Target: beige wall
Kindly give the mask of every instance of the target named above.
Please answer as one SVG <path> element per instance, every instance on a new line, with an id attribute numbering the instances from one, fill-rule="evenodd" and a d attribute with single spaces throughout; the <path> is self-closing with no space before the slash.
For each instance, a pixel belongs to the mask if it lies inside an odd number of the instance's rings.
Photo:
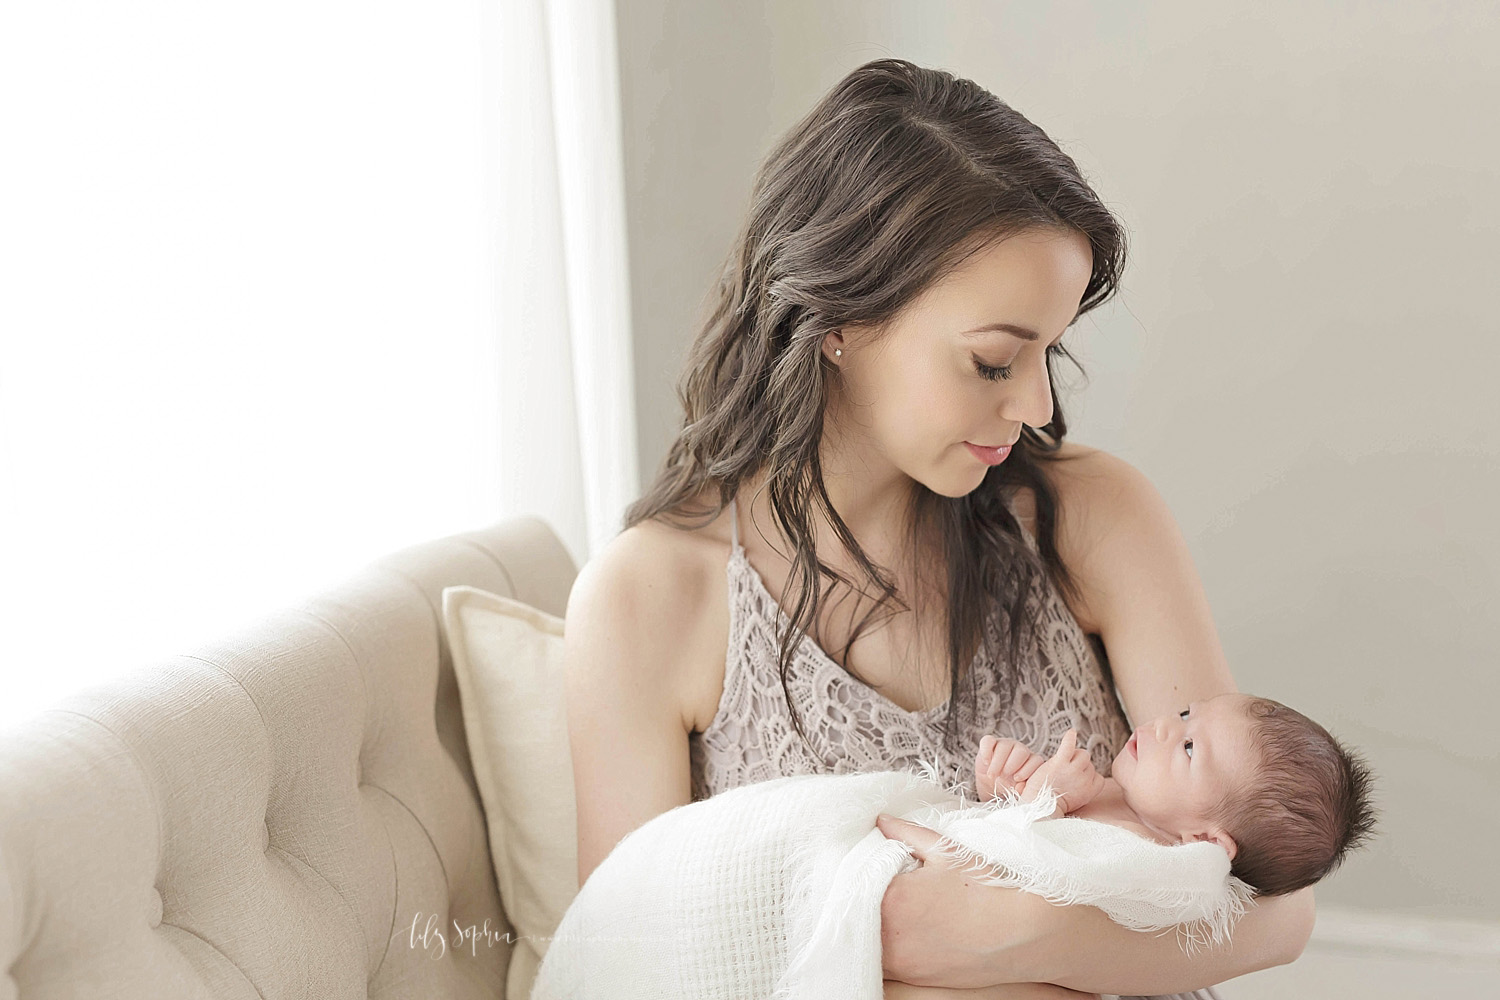
<path id="1" fill-rule="evenodd" d="M 678 414 L 672 385 L 713 277 L 743 210 L 753 170 L 773 140 L 845 73 L 866 60 L 892 54 L 971 77 L 1032 118 L 1071 153 L 1130 230 L 1134 246 L 1122 297 L 1068 334 L 1090 378 L 1067 398 L 1078 439 L 1125 457 L 1149 475 L 1170 503 L 1192 547 L 1240 687 L 1298 706 L 1368 753 L 1379 774 L 1384 836 L 1319 888 L 1319 900 L 1433 915 L 1500 918 L 1500 765 L 1493 722 L 1500 695 L 1497 499 L 1500 495 L 1500 348 L 1491 283 L 1500 263 L 1500 137 L 1494 124 L 1500 15 L 1495 4 L 1387 3 L 699 3 L 692 0 L 618 0 L 642 466 L 648 475 L 664 453 Z"/>

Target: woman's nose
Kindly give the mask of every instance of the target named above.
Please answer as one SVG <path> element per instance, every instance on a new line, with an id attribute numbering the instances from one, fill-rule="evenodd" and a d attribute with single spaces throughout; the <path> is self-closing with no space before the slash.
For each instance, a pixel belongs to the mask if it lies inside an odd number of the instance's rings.
<path id="1" fill-rule="evenodd" d="M 1024 424 L 1036 428 L 1044 427 L 1052 421 L 1054 408 L 1050 379 L 1044 359 L 1027 366 L 1012 385 L 1013 391 L 1007 395 L 1001 410 L 1001 417 L 1007 421 Z"/>

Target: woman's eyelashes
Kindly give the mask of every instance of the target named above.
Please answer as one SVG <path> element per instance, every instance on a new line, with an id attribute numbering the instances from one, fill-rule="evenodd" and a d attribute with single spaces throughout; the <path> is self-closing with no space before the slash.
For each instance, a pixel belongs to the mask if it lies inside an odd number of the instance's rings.
<path id="1" fill-rule="evenodd" d="M 1013 362 L 1000 366 L 987 365 L 976 357 L 972 357 L 976 371 L 982 377 L 992 381 L 1007 380 L 1013 377 Z M 1058 343 L 1047 347 L 1047 354 L 1052 355 L 1060 355 L 1064 353 L 1064 349 Z"/>
<path id="2" fill-rule="evenodd" d="M 976 370 L 980 376 L 992 381 L 1012 378 L 1012 366 L 1008 365 L 996 367 L 984 364 L 977 357 L 973 359 Z"/>

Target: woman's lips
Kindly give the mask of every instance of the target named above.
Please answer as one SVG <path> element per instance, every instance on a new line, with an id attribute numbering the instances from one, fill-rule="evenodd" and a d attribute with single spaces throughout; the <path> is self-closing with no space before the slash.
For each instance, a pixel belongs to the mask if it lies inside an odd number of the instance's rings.
<path id="1" fill-rule="evenodd" d="M 994 448 L 988 448 L 965 441 L 965 445 L 980 461 L 989 466 L 995 466 L 1005 461 L 1012 449 L 1012 445 L 1004 445 Z"/>

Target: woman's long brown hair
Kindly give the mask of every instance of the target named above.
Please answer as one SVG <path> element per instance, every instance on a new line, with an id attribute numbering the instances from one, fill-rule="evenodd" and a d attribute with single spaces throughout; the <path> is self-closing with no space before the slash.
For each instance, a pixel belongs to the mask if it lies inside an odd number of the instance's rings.
<path id="1" fill-rule="evenodd" d="M 852 71 L 776 144 L 756 174 L 750 207 L 716 287 L 710 312 L 694 339 L 677 391 L 684 415 L 680 429 L 650 487 L 626 510 L 623 528 L 654 518 L 689 530 L 716 519 L 746 480 L 764 471 L 770 510 L 795 552 L 785 591 L 798 594 L 787 615 L 794 627 L 780 636 L 779 673 L 790 706 L 788 675 L 795 648 L 819 616 L 825 579 L 854 585 L 816 555 L 812 508 L 816 505 L 879 595 L 837 658 L 841 662 L 876 610 L 893 604 L 890 614 L 910 610 L 888 575 L 869 560 L 829 501 L 818 456 L 828 392 L 839 372 L 819 350 L 825 334 L 851 324 L 869 325 L 879 337 L 907 304 L 974 254 L 1006 236 L 1035 229 L 1083 233 L 1093 249 L 1092 272 L 1077 315 L 1088 312 L 1114 295 L 1125 260 L 1125 232 L 1084 179 L 1075 163 L 1042 130 L 976 83 L 899 59 L 880 59 Z M 1013 671 L 1006 668 L 1036 636 L 1027 598 L 1048 579 L 1071 597 L 1077 590 L 1055 547 L 1057 496 L 1042 472 L 1042 463 L 1055 461 L 1067 427 L 1058 401 L 1051 422 L 1038 430 L 1026 426 L 1009 460 L 990 469 L 979 487 L 959 498 L 940 496 L 913 480 L 907 540 L 935 539 L 947 569 L 950 706 L 944 725 L 945 744 L 952 748 L 962 690 L 975 691 L 966 670 L 981 642 L 988 644 L 1006 704 L 1014 692 Z M 1027 548 L 1007 503 L 1020 486 L 1035 493 L 1037 555 Z M 993 609 L 1008 643 L 1002 654 L 984 624 Z M 705 508 L 692 503 L 708 482 L 718 485 L 719 505 Z M 1055 356 L 1077 361 L 1059 344 L 1048 352 L 1047 369 L 1056 402 Z M 793 706 L 793 727 L 811 744 Z"/>

